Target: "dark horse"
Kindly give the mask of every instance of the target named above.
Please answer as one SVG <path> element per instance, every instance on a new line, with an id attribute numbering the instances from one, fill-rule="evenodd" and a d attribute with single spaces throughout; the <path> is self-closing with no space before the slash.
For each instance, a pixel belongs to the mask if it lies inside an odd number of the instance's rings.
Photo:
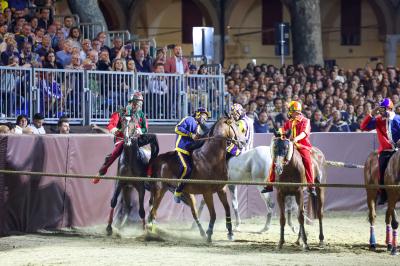
<path id="1" fill-rule="evenodd" d="M 398 239 L 397 234 L 397 230 L 399 225 L 396 214 L 395 209 L 396 204 L 400 199 L 400 192 L 399 188 L 386 188 L 388 198 L 388 202 L 385 221 L 387 226 L 391 224 L 392 232 L 392 239 L 390 239 L 390 232 L 387 231 L 387 235 L 386 239 L 388 247 L 388 250 L 391 246 L 391 255 L 397 255 L 397 243 Z M 400 151 L 396 151 L 390 159 L 387 167 L 385 171 L 384 182 L 385 185 L 400 185 Z"/>
<path id="2" fill-rule="evenodd" d="M 191 179 L 202 180 L 228 180 L 226 157 L 226 148 L 228 142 L 233 142 L 242 147 L 245 142 L 243 133 L 239 131 L 238 127 L 232 118 L 228 117 L 221 117 L 213 126 L 210 130 L 203 145 L 192 152 L 193 170 L 191 175 Z M 224 207 L 226 215 L 226 225 L 228 232 L 228 238 L 233 239 L 232 225 L 230 214 L 230 208 L 226 194 L 225 185 L 207 184 L 186 184 L 183 191 L 184 193 L 185 202 L 190 206 L 193 217 L 198 226 L 201 235 L 205 237 L 204 231 L 198 219 L 197 211 L 195 207 L 195 199 L 193 194 L 202 194 L 210 213 L 210 220 L 207 232 L 207 241 L 211 242 L 216 216 L 213 199 L 213 195 L 216 191 Z M 171 178 L 177 178 L 179 175 L 179 166 L 177 154 L 174 150 L 160 155 L 151 163 L 152 177 Z M 149 216 L 149 223 L 155 222 L 157 210 L 164 195 L 167 190 L 174 190 L 177 184 L 165 183 L 156 183 L 153 187 L 152 193 L 154 196 L 154 203 Z"/>
<path id="3" fill-rule="evenodd" d="M 282 182 L 297 183 L 306 183 L 305 170 L 300 153 L 294 148 L 295 144 L 289 140 L 291 133 L 289 130 L 284 136 L 275 130 L 275 137 L 272 141 L 272 145 L 271 145 L 273 161 L 275 164 L 275 173 L 278 181 Z M 300 245 L 300 237 L 304 244 L 304 248 L 308 250 L 307 238 L 304 226 L 304 203 L 303 188 L 300 186 L 284 186 L 277 188 L 277 199 L 280 210 L 280 227 L 281 225 L 280 238 L 278 248 L 281 249 L 284 243 L 284 228 L 286 220 L 285 217 L 285 198 L 289 195 L 294 195 L 298 206 L 298 219 L 300 226 L 299 235 L 296 243 Z M 317 187 L 317 199 L 310 196 L 309 205 L 312 201 L 313 212 L 316 213 L 319 220 L 319 227 L 320 231 L 319 238 L 321 248 L 324 244 L 324 239 L 322 221 L 323 214 L 324 196 L 325 189 L 321 187 Z M 312 148 L 312 160 L 315 179 L 315 183 L 326 183 L 326 176 L 324 167 L 325 163 L 325 158 L 321 151 L 316 148 Z"/>
<path id="4" fill-rule="evenodd" d="M 125 117 L 122 127 L 124 134 L 124 140 L 123 150 L 118 162 L 118 176 L 145 176 L 149 160 L 153 160 L 158 154 L 159 148 L 156 135 L 152 134 L 146 134 L 144 135 L 136 134 L 136 128 L 137 122 L 129 117 Z M 132 207 L 130 197 L 132 186 L 138 191 L 139 205 L 139 215 L 142 220 L 143 228 L 145 227 L 145 213 L 144 206 L 145 186 L 145 182 L 137 181 L 134 182 L 130 181 L 124 181 L 118 180 L 116 183 L 115 190 L 111 202 L 111 209 L 108 222 L 107 231 L 108 235 L 112 234 L 112 225 L 114 212 L 114 208 L 116 207 L 120 192 L 123 191 L 123 198 L 125 211 L 128 215 Z M 149 143 L 151 147 L 151 159 L 150 154 L 140 147 Z"/>

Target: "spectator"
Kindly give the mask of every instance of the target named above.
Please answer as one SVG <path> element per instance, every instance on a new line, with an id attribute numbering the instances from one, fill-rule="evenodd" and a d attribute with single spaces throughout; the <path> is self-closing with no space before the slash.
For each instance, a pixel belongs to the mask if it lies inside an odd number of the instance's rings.
<path id="1" fill-rule="evenodd" d="M 139 49 L 135 54 L 135 62 L 136 68 L 138 72 L 147 72 L 147 73 L 151 72 L 150 67 L 146 64 L 145 60 L 144 51 L 143 49 Z"/>
<path id="2" fill-rule="evenodd" d="M 9 134 L 10 132 L 10 130 L 8 126 L 6 125 L 0 125 L 0 134 Z"/>
<path id="3" fill-rule="evenodd" d="M 81 63 L 81 61 L 79 53 L 73 53 L 71 57 L 71 64 L 68 65 L 64 68 L 66 69 L 81 70 L 83 69 Z"/>
<path id="4" fill-rule="evenodd" d="M 159 63 L 163 64 L 164 66 L 166 62 L 166 49 L 158 49 L 156 53 L 156 57 L 154 61 L 153 66 L 154 66 Z"/>
<path id="5" fill-rule="evenodd" d="M 18 116 L 16 120 L 15 133 L 16 134 L 23 134 L 23 130 L 27 127 L 28 123 L 28 117 L 26 115 L 22 114 Z"/>
<path id="6" fill-rule="evenodd" d="M 136 73 L 137 70 L 136 69 L 135 61 L 132 59 L 130 60 L 128 60 L 127 65 L 127 71 L 129 72 Z"/>
<path id="7" fill-rule="evenodd" d="M 104 32 L 99 32 L 96 37 L 100 44 L 100 50 L 107 50 L 107 51 L 110 55 L 110 48 L 107 46 L 106 45 L 107 34 Z"/>
<path id="8" fill-rule="evenodd" d="M 192 64 L 189 66 L 189 74 L 197 74 L 198 71 L 197 70 L 196 66 Z"/>
<path id="9" fill-rule="evenodd" d="M 144 53 L 145 60 L 144 58 L 144 60 L 146 65 L 148 65 L 150 69 L 150 71 L 152 71 L 152 67 L 154 63 L 154 60 L 150 54 L 150 46 L 148 42 L 142 42 L 141 45 L 141 49 L 143 49 Z"/>
<path id="10" fill-rule="evenodd" d="M 1 61 L 3 65 L 8 65 L 10 56 L 11 57 L 14 57 L 19 58 L 19 54 L 17 49 L 16 48 L 16 44 L 15 40 L 14 40 L 9 37 L 7 38 L 6 39 L 6 49 L 1 54 Z"/>
<path id="11" fill-rule="evenodd" d="M 166 109 L 168 105 L 166 105 L 166 95 L 168 92 L 168 87 L 167 82 L 164 76 L 157 76 L 150 78 L 149 85 L 149 100 L 151 108 L 150 115 L 153 117 L 160 117 L 160 114 L 165 115 L 167 110 Z M 155 73 L 160 74 L 164 74 L 164 65 L 160 64 L 157 64 L 154 69 Z"/>
<path id="12" fill-rule="evenodd" d="M 29 43 L 32 45 L 34 44 L 34 40 L 35 36 L 31 31 L 31 25 L 27 23 L 25 23 L 22 28 L 22 32 L 15 35 L 15 39 L 17 43 L 17 47 L 19 51 L 22 51 L 24 43 L 28 42 Z"/>
<path id="13" fill-rule="evenodd" d="M 104 71 L 108 71 L 112 70 L 111 66 L 112 68 L 111 62 L 109 58 L 109 54 L 107 50 L 102 50 L 100 53 L 99 60 L 97 64 L 97 70 Z"/>
<path id="14" fill-rule="evenodd" d="M 32 44 L 28 42 L 26 42 L 23 44 L 23 48 L 21 53 L 20 54 L 20 65 L 26 67 L 41 67 L 41 65 L 40 58 L 38 54 L 32 52 Z"/>
<path id="15" fill-rule="evenodd" d="M 63 68 L 71 63 L 72 51 L 72 43 L 69 41 L 62 41 L 61 43 L 63 47 L 63 50 L 56 52 L 56 62 L 63 67 Z"/>
<path id="16" fill-rule="evenodd" d="M 325 132 L 325 128 L 327 124 L 327 123 L 324 119 L 320 110 L 316 110 L 313 115 L 311 121 L 311 131 L 314 132 Z"/>
<path id="17" fill-rule="evenodd" d="M 60 118 L 57 125 L 59 134 L 69 134 L 70 132 L 70 128 L 69 121 L 65 118 Z"/>
<path id="18" fill-rule="evenodd" d="M 73 27 L 70 29 L 70 33 L 67 39 L 68 40 L 70 40 L 73 48 L 77 48 L 82 49 L 81 43 L 81 32 L 79 28 L 80 27 Z"/>
<path id="19" fill-rule="evenodd" d="M 43 126 L 44 122 L 44 118 L 42 114 L 38 113 L 36 113 L 33 118 L 33 124 L 29 126 L 28 127 L 32 130 L 33 134 L 46 134 L 45 130 Z"/>
<path id="20" fill-rule="evenodd" d="M 263 110 L 258 115 L 258 119 L 255 119 L 254 124 L 254 132 L 257 133 L 268 133 L 269 131 L 268 120 L 268 116 L 267 112 Z"/>
<path id="21" fill-rule="evenodd" d="M 49 8 L 42 8 L 40 11 L 40 18 L 38 22 L 38 27 L 45 28 L 43 29 L 48 29 L 48 28 L 53 22 L 53 18 L 51 12 Z"/>
<path id="22" fill-rule="evenodd" d="M 350 129 L 348 124 L 342 120 L 341 119 L 341 113 L 339 110 L 335 110 L 332 114 L 332 118 L 328 120 L 327 126 L 326 128 L 326 132 L 350 132 Z"/>
<path id="23" fill-rule="evenodd" d="M 74 18 L 71 16 L 65 16 L 64 19 L 64 25 L 61 29 L 63 33 L 65 39 L 67 39 L 70 33 L 70 29 L 74 26 Z"/>
<path id="24" fill-rule="evenodd" d="M 88 39 L 84 39 L 82 42 L 82 50 L 80 52 L 80 56 L 81 60 L 85 60 L 89 55 L 89 52 L 92 50 L 91 45 L 91 41 Z"/>
<path id="25" fill-rule="evenodd" d="M 168 73 L 173 73 L 184 74 L 189 73 L 189 68 L 187 60 L 182 56 L 182 47 L 179 45 L 175 45 L 174 50 L 174 56 L 170 58 L 166 61 L 165 68 L 165 72 Z"/>
<path id="26" fill-rule="evenodd" d="M 115 59 L 113 62 L 112 66 L 112 70 L 114 71 L 125 72 L 126 70 L 126 68 L 122 60 L 123 59 Z"/>
<path id="27" fill-rule="evenodd" d="M 40 47 L 38 47 L 33 51 L 39 55 L 41 59 L 39 60 L 44 61 L 45 57 L 46 54 L 52 49 L 51 42 L 51 37 L 48 35 L 44 35 L 41 43 Z"/>
<path id="28" fill-rule="evenodd" d="M 51 69 L 55 69 L 62 68 L 62 66 L 58 65 L 57 64 L 54 51 L 51 50 L 45 55 L 42 67 L 44 68 Z"/>
<path id="29" fill-rule="evenodd" d="M 110 60 L 113 61 L 117 56 L 117 55 L 121 49 L 123 45 L 123 43 L 122 38 L 119 37 L 115 37 L 113 41 L 113 46 L 110 50 Z"/>

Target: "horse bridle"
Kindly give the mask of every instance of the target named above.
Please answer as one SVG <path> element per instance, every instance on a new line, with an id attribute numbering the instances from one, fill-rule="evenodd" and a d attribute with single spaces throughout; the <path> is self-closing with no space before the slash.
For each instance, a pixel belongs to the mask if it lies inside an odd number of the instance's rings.
<path id="1" fill-rule="evenodd" d="M 238 139 L 237 134 L 234 128 L 233 129 L 231 118 L 229 118 L 223 122 L 229 126 L 229 131 L 233 130 L 232 131 L 234 135 L 234 137 L 229 137 L 213 136 L 209 136 L 202 138 L 196 139 L 196 141 L 200 141 L 214 139 L 221 138 L 225 138 L 227 141 L 228 147 L 231 143 L 235 143 L 233 144 L 240 146 L 242 145 Z"/>
<path id="2" fill-rule="evenodd" d="M 135 131 L 133 135 L 130 135 L 129 129 L 130 131 L 129 125 L 132 119 L 132 117 L 130 116 L 126 116 L 124 117 L 126 124 L 125 123 L 124 134 L 124 143 L 125 141 L 127 145 L 130 146 L 132 142 L 132 138 L 133 139 L 138 137 L 138 135 Z M 134 117 L 133 120 L 136 128 L 137 121 Z"/>

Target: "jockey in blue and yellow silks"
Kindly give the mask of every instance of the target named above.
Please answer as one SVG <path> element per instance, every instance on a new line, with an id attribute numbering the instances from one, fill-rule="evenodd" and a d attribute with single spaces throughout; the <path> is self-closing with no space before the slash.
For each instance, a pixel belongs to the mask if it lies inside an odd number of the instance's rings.
<path id="1" fill-rule="evenodd" d="M 210 115 L 205 108 L 198 108 L 194 115 L 186 117 L 179 122 L 175 128 L 175 133 L 177 134 L 175 151 L 176 151 L 178 156 L 180 167 L 179 179 L 186 179 L 190 177 L 192 168 L 191 150 L 191 146 L 193 143 L 199 136 L 200 126 L 205 124 Z M 180 203 L 182 192 L 184 187 L 184 183 L 180 183 L 177 188 L 174 194 L 174 198 L 177 203 Z"/>

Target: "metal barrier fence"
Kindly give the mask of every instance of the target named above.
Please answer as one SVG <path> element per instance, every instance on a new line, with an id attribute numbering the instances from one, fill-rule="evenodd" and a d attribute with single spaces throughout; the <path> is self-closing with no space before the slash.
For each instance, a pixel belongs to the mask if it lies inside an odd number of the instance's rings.
<path id="1" fill-rule="evenodd" d="M 143 110 L 152 124 L 174 124 L 184 117 L 193 113 L 198 107 L 203 106 L 210 111 L 212 116 L 211 120 L 217 120 L 223 113 L 229 102 L 224 90 L 224 76 L 218 75 L 190 75 L 101 71 L 68 70 L 35 68 L 29 69 L 6 67 L 0 67 L 0 122 L 14 122 L 18 114 L 24 114 L 32 118 L 34 113 L 40 113 L 44 115 L 46 123 L 56 123 L 60 117 L 67 117 L 74 124 L 107 124 L 112 113 L 127 105 L 130 95 L 135 91 L 141 91 L 144 96 Z"/>
<path id="2" fill-rule="evenodd" d="M 102 23 L 98 22 L 93 22 L 95 23 L 79 23 L 78 27 L 80 28 L 82 35 L 84 39 L 88 39 L 92 40 L 96 37 L 98 33 L 104 31 L 104 27 Z"/>
<path id="3" fill-rule="evenodd" d="M 43 114 L 47 122 L 52 123 L 56 123 L 60 117 L 66 117 L 73 123 L 85 124 L 84 113 L 85 105 L 83 89 L 84 87 L 84 74 L 82 71 L 72 70 L 44 69 L 37 68 L 33 69 L 34 85 L 34 95 L 35 111 Z"/>
<path id="4" fill-rule="evenodd" d="M 122 43 L 125 44 L 125 42 L 131 39 L 131 35 L 129 31 L 125 30 L 126 31 L 108 31 L 104 32 L 108 35 L 107 42 L 106 44 L 110 47 L 112 47 L 112 41 L 115 39 L 113 38 L 119 37 L 122 39 Z"/>
<path id="5" fill-rule="evenodd" d="M 33 109 L 32 108 L 32 91 L 31 89 L 32 73 L 31 69 L 24 68 L 2 67 L 0 69 L 0 120 L 7 122 L 14 122 L 17 115 L 24 114 L 32 118 Z"/>

